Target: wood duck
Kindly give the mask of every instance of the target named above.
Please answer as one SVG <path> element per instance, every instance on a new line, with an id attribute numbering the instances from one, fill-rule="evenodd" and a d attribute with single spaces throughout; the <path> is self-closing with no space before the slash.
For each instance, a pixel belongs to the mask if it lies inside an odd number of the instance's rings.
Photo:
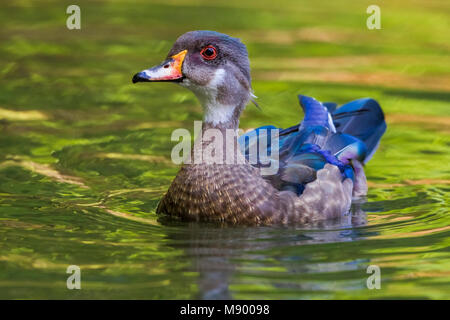
<path id="1" fill-rule="evenodd" d="M 338 108 L 335 103 L 322 103 L 310 97 L 300 95 L 299 100 L 304 112 L 303 122 L 286 129 L 280 129 L 273 126 L 262 127 L 240 136 L 224 139 L 224 145 L 233 145 L 232 149 L 224 146 L 224 158 L 228 150 L 236 151 L 241 160 L 231 164 L 205 161 L 183 164 L 180 170 L 157 207 L 157 212 L 184 220 L 207 221 L 218 221 L 235 224 L 267 225 L 272 224 L 304 224 L 341 217 L 349 211 L 353 197 L 366 194 L 367 186 L 363 166 L 373 155 L 386 128 L 383 111 L 375 100 L 368 98 L 352 101 Z M 132 83 L 161 81 L 174 82 L 194 92 L 204 110 L 202 133 L 210 129 L 218 130 L 225 135 L 227 129 L 237 130 L 240 116 L 246 106 L 253 98 L 248 54 L 245 45 L 238 39 L 214 31 L 190 31 L 177 38 L 164 63 L 133 75 Z M 278 150 L 277 173 L 267 176 L 261 174 L 262 162 L 250 163 L 249 158 L 254 151 L 249 140 L 251 136 L 257 136 L 256 143 L 267 140 L 268 150 Z M 206 148 L 212 144 L 212 139 L 199 139 L 194 142 L 193 155 L 199 147 Z M 274 130 L 278 141 L 276 147 L 268 136 Z"/>

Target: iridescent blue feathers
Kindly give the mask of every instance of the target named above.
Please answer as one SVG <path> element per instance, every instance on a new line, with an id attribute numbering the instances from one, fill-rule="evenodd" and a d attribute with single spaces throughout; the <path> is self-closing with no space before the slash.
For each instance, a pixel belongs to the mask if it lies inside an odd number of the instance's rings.
<path id="1" fill-rule="evenodd" d="M 379 105 L 375 100 L 368 98 L 361 99 L 350 102 L 338 108 L 336 103 L 321 103 L 313 98 L 300 95 L 299 100 L 304 113 L 304 120 L 299 124 L 286 129 L 279 129 L 273 126 L 264 126 L 242 135 L 239 139 L 239 143 L 243 152 L 247 159 L 253 158 L 258 160 L 253 165 L 257 167 L 261 167 L 258 156 L 251 153 L 264 147 L 260 141 L 267 141 L 267 151 L 269 155 L 274 147 L 270 138 L 271 132 L 277 134 L 279 141 L 279 158 L 277 159 L 279 166 L 278 174 L 267 177 L 273 185 L 282 190 L 290 190 L 300 194 L 304 191 L 304 185 L 316 179 L 316 171 L 321 169 L 328 163 L 335 165 L 339 168 L 344 178 L 354 178 L 353 159 L 365 164 L 374 153 L 386 128 L 386 124 L 384 120 L 384 115 Z M 254 136 L 258 139 L 249 139 Z M 259 149 L 254 148 L 256 143 Z"/>

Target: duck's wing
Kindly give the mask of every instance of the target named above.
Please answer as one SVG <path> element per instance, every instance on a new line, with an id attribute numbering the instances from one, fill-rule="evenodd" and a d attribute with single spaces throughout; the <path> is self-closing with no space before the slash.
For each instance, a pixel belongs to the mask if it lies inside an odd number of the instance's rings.
<path id="1" fill-rule="evenodd" d="M 375 150 L 380 139 L 386 128 L 383 112 L 377 102 L 372 99 L 361 99 L 353 101 L 337 109 L 335 103 L 329 103 L 323 104 L 311 97 L 300 95 L 299 100 L 304 112 L 304 120 L 299 124 L 286 129 L 279 129 L 273 126 L 267 126 L 256 129 L 240 137 L 239 142 L 247 159 L 257 160 L 249 163 L 261 168 L 259 153 L 255 157 L 255 152 L 267 146 L 266 154 L 270 155 L 273 150 L 278 152 L 278 158 L 273 161 L 278 161 L 279 169 L 277 174 L 268 178 L 279 189 L 295 191 L 300 194 L 304 190 L 304 186 L 315 179 L 317 170 L 321 169 L 328 163 L 335 165 L 339 168 L 344 178 L 354 178 L 354 173 L 351 164 L 352 159 L 366 163 Z M 275 146 L 275 139 L 280 142 Z"/>
<path id="2" fill-rule="evenodd" d="M 367 163 L 371 158 L 375 152 L 382 136 L 386 130 L 386 124 L 384 114 L 380 106 L 376 100 L 369 98 L 363 98 L 348 103 L 335 110 L 332 114 L 333 121 L 337 131 L 341 133 L 352 137 L 358 139 L 364 143 L 366 150 L 366 154 L 362 162 Z M 331 143 L 328 147 L 332 147 Z"/>

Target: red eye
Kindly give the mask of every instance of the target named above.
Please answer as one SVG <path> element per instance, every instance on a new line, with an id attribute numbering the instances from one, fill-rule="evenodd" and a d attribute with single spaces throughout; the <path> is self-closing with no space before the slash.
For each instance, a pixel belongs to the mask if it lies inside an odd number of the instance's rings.
<path id="1" fill-rule="evenodd" d="M 208 60 L 212 60 L 216 58 L 217 56 L 217 50 L 214 46 L 210 45 L 208 45 L 202 49 L 200 53 L 204 59 Z"/>

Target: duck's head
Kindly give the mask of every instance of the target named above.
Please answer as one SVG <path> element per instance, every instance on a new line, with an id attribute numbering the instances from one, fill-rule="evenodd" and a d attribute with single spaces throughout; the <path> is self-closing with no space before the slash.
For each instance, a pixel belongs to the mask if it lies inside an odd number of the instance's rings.
<path id="1" fill-rule="evenodd" d="M 184 34 L 178 38 L 169 52 L 166 59 L 161 64 L 138 73 L 133 78 L 133 83 L 140 82 L 175 82 L 191 90 L 200 101 L 204 109 L 204 122 L 213 126 L 237 127 L 240 114 L 251 98 L 251 81 L 248 54 L 245 46 L 240 40 L 221 33 L 210 31 L 192 31 Z"/>

